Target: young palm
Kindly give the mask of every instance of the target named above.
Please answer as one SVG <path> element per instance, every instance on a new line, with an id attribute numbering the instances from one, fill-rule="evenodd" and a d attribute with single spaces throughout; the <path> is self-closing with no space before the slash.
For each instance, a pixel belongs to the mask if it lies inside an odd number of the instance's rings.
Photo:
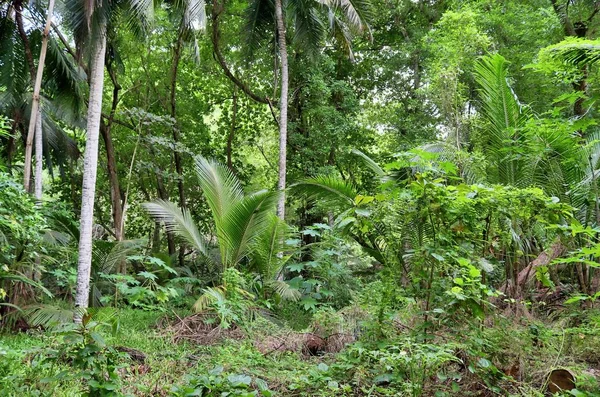
<path id="1" fill-rule="evenodd" d="M 211 212 L 219 256 L 215 258 L 209 248 L 210 244 L 206 236 L 201 233 L 191 216 L 189 210 L 179 208 L 173 203 L 161 199 L 143 205 L 155 221 L 164 222 L 167 229 L 182 238 L 188 244 L 195 249 L 198 255 L 218 264 L 223 273 L 228 269 L 239 267 L 240 263 L 251 259 L 250 263 L 263 276 L 272 280 L 280 270 L 281 264 L 275 254 L 281 250 L 280 245 L 281 239 L 285 232 L 285 225 L 278 219 L 274 219 L 274 211 L 279 193 L 264 190 L 245 195 L 237 178 L 228 167 L 215 161 L 200 156 L 196 158 L 196 171 L 200 185 Z M 273 289 L 280 291 L 286 289 L 275 282 Z M 201 309 L 203 300 L 198 301 L 197 309 Z"/>
<path id="2" fill-rule="evenodd" d="M 213 258 L 208 248 L 210 244 L 205 236 L 201 234 L 188 209 L 181 209 L 171 202 L 160 200 L 144 204 L 145 208 L 156 221 L 164 222 L 168 229 L 181 237 L 201 255 L 210 260 L 214 260 L 224 270 L 231 267 L 236 267 L 251 254 L 253 245 L 264 231 L 268 229 L 278 196 L 278 192 L 271 192 L 264 190 L 245 195 L 238 180 L 229 168 L 217 162 L 198 156 L 196 160 L 196 172 L 205 198 L 211 211 L 219 253 L 218 258 Z"/>

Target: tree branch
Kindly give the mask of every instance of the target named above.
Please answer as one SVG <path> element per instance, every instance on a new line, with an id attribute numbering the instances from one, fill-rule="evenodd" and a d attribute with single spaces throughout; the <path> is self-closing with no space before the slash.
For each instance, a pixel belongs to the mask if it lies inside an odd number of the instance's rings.
<path id="1" fill-rule="evenodd" d="M 217 0 L 213 0 L 212 15 L 212 33 L 211 38 L 213 46 L 213 54 L 216 60 L 223 70 L 226 76 L 247 95 L 255 101 L 264 104 L 270 104 L 270 100 L 265 96 L 261 96 L 253 92 L 248 85 L 243 82 L 232 73 L 221 52 L 219 44 L 220 40 L 219 19 L 220 16 L 223 11 L 223 5 Z"/>

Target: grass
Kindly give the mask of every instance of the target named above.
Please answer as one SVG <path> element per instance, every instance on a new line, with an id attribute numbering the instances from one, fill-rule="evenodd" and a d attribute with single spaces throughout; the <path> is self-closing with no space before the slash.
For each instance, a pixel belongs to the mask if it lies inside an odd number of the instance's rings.
<path id="1" fill-rule="evenodd" d="M 389 350 L 384 343 L 361 343 L 336 356 L 304 357 L 295 353 L 262 354 L 255 347 L 253 343 L 278 329 L 265 323 L 256 323 L 249 332 L 254 337 L 238 340 L 226 340 L 221 343 L 209 346 L 192 343 L 175 343 L 160 322 L 165 313 L 121 308 L 115 315 L 120 325 L 118 332 L 113 335 L 105 329 L 103 336 L 109 345 L 126 347 L 143 352 L 147 358 L 144 363 L 128 361 L 118 370 L 122 383 L 121 394 L 135 396 L 170 395 L 174 386 L 187 384 L 190 377 L 203 377 L 216 367 L 223 366 L 223 374 L 242 374 L 261 379 L 282 396 L 308 396 L 397 395 L 417 396 L 409 388 L 411 379 L 403 375 L 402 364 L 394 355 L 398 350 Z M 476 389 L 492 391 L 494 384 L 503 385 L 499 395 L 530 396 L 541 396 L 541 388 L 548 370 L 555 367 L 569 367 L 581 376 L 582 390 L 589 390 L 584 396 L 597 396 L 598 383 L 593 379 L 594 368 L 599 371 L 600 359 L 594 365 L 594 353 L 600 350 L 600 316 L 590 317 L 569 328 L 564 323 L 546 324 L 540 322 L 518 325 L 499 318 L 494 326 L 457 330 L 446 330 L 445 339 L 456 341 L 448 344 L 463 361 L 464 366 L 473 366 L 467 371 L 456 364 L 449 365 L 441 372 L 428 374 L 424 379 L 427 384 L 422 395 L 459 396 L 482 395 Z M 0 334 L 0 396 L 78 396 L 84 393 L 86 386 L 82 380 L 48 380 L 61 371 L 76 371 L 66 363 L 50 364 L 39 359 L 39 353 L 50 347 L 59 345 L 63 336 L 49 331 L 31 330 L 25 333 Z M 398 375 L 397 382 L 389 385 L 376 386 L 374 380 L 382 371 Z M 462 371 L 459 391 L 453 393 L 451 381 L 441 382 L 442 377 Z M 506 369 L 517 364 L 520 374 L 513 379 L 505 377 Z M 419 371 L 419 365 L 407 363 L 415 369 Z M 439 340 L 431 343 L 448 343 Z"/>

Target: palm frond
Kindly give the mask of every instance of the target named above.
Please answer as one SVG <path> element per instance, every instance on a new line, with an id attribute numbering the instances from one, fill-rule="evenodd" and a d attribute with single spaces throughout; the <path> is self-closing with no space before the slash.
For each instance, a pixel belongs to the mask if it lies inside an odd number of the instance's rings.
<path id="1" fill-rule="evenodd" d="M 252 255 L 251 268 L 265 279 L 271 279 L 275 278 L 289 257 L 278 257 L 278 254 L 283 251 L 283 243 L 288 239 L 292 237 L 292 230 L 287 224 L 274 214 L 269 217 L 267 226 L 263 230 L 256 238 L 251 248 Z"/>
<path id="2" fill-rule="evenodd" d="M 273 0 L 250 0 L 248 7 L 246 8 L 244 18 L 245 22 L 242 31 L 242 37 L 244 37 L 244 59 L 251 60 L 254 54 L 260 46 L 262 41 L 270 37 L 274 29 L 274 23 L 275 17 Z"/>
<path id="3" fill-rule="evenodd" d="M 321 3 L 335 11 L 340 11 L 344 16 L 351 28 L 358 32 L 368 31 L 370 34 L 370 29 L 368 23 L 372 17 L 370 2 L 365 0 L 319 0 Z"/>
<path id="4" fill-rule="evenodd" d="M 306 50 L 310 54 L 315 54 L 319 48 L 319 44 L 323 37 L 325 31 L 325 27 L 314 6 L 314 0 L 288 0 L 287 5 L 289 11 L 285 14 L 292 18 L 292 26 L 294 26 L 294 41 L 302 44 L 302 48 Z"/>
<path id="5" fill-rule="evenodd" d="M 351 153 L 361 158 L 366 166 L 372 171 L 379 177 L 382 178 L 386 176 L 387 174 L 376 162 L 364 153 L 361 151 L 356 149 L 352 149 Z"/>
<path id="6" fill-rule="evenodd" d="M 317 199 L 346 206 L 350 206 L 354 205 L 354 201 L 358 193 L 351 184 L 339 178 L 327 175 L 318 175 L 314 177 L 304 179 L 290 186 L 292 190 L 304 196 L 308 199 L 313 201 Z"/>
<path id="7" fill-rule="evenodd" d="M 192 218 L 191 214 L 188 209 L 182 210 L 175 204 L 171 202 L 163 200 L 158 200 L 148 203 L 142 205 L 155 221 L 164 223 L 167 230 L 174 233 L 182 238 L 200 253 L 206 256 L 208 255 L 208 244 L 206 240 L 201 234 Z"/>
<path id="8" fill-rule="evenodd" d="M 221 285 L 216 287 L 209 287 L 205 289 L 203 293 L 193 305 L 193 310 L 196 312 L 202 312 L 208 309 L 213 303 L 218 302 L 224 302 L 226 299 L 225 294 L 226 290 L 225 286 Z"/>
<path id="9" fill-rule="evenodd" d="M 76 312 L 80 312 L 82 315 L 85 310 L 83 308 L 67 309 L 52 305 L 40 304 L 38 305 L 29 306 L 23 309 L 23 316 L 29 325 L 33 327 L 37 327 L 40 326 L 46 329 L 53 328 L 65 324 L 69 324 L 73 322 L 73 319 Z"/>
<path id="10" fill-rule="evenodd" d="M 284 281 L 280 280 L 270 280 L 265 282 L 265 286 L 273 290 L 273 292 L 285 300 L 298 301 L 302 296 L 301 292 L 297 289 L 292 287 Z"/>
<path id="11" fill-rule="evenodd" d="M 543 50 L 548 53 L 549 53 L 552 58 L 560 60 L 566 63 L 581 67 L 593 64 L 600 60 L 600 40 L 590 40 L 578 38 L 571 38 L 548 47 Z"/>
<path id="12" fill-rule="evenodd" d="M 234 265 L 240 261 L 250 253 L 251 245 L 268 226 L 270 217 L 274 211 L 277 200 L 279 196 L 279 192 L 261 191 L 245 197 L 234 204 L 223 219 L 219 244 L 226 245 L 228 249 L 224 250 L 227 257 L 222 259 L 224 266 Z"/>
<path id="13" fill-rule="evenodd" d="M 196 156 L 195 162 L 196 166 L 196 170 L 202 190 L 215 219 L 216 226 L 218 227 L 233 204 L 237 202 L 243 198 L 243 192 L 240 184 L 236 176 L 225 166 L 213 160 L 209 160 L 201 156 Z"/>
<path id="14" fill-rule="evenodd" d="M 479 91 L 482 108 L 481 109 L 483 115 L 492 127 L 492 137 L 495 143 L 501 146 L 507 140 L 511 138 L 511 132 L 525 121 L 523 110 L 508 82 L 508 63 L 505 58 L 498 54 L 483 56 L 475 66 L 475 78 L 479 86 Z"/>
<path id="15" fill-rule="evenodd" d="M 523 127 L 529 116 L 527 109 L 521 106 L 508 81 L 508 63 L 505 58 L 498 54 L 484 56 L 475 64 L 475 78 L 479 86 L 479 93 L 481 106 L 480 110 L 489 127 L 484 130 L 488 139 L 486 150 L 488 157 L 495 167 L 492 173 L 496 178 L 492 182 L 516 185 L 525 182 L 522 174 L 524 165 L 517 151 L 520 137 L 518 133 Z"/>

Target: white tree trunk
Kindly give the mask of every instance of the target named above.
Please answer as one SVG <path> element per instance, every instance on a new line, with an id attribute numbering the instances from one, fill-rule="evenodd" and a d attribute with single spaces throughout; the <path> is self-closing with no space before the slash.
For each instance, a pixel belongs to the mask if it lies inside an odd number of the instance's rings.
<path id="1" fill-rule="evenodd" d="M 24 189 L 29 192 L 30 190 L 30 185 L 32 162 L 32 147 L 39 113 L 40 93 L 46 54 L 48 43 L 48 37 L 51 25 L 54 4 L 54 0 L 49 1 L 46 23 L 43 33 L 37 72 L 34 85 L 34 89 L 32 101 L 30 120 L 29 125 L 25 148 L 24 179 Z"/>
<path id="2" fill-rule="evenodd" d="M 90 278 L 92 254 L 92 240 L 93 218 L 98 157 L 98 150 L 104 78 L 104 63 L 106 47 L 106 25 L 100 33 L 94 48 L 90 66 L 90 87 L 87 120 L 87 133 L 84 160 L 80 225 L 80 234 L 76 293 L 75 302 L 76 308 L 84 309 L 88 307 L 89 301 Z M 74 322 L 81 322 L 81 312 L 76 312 Z"/>
<path id="3" fill-rule="evenodd" d="M 282 0 L 275 0 L 275 8 L 281 69 L 280 115 L 279 122 L 279 163 L 278 188 L 280 195 L 277 207 L 277 216 L 284 221 L 285 215 L 285 199 L 286 177 L 287 159 L 286 161 L 287 143 L 287 122 L 288 100 L 288 86 L 289 82 L 288 71 L 288 59 L 286 41 L 286 34 L 285 23 L 283 13 Z"/>
<path id="4" fill-rule="evenodd" d="M 39 207 L 41 205 L 42 195 L 43 190 L 42 183 L 43 159 L 43 155 L 42 114 L 41 109 L 38 109 L 36 121 L 35 144 L 35 175 L 34 180 L 35 186 L 34 190 L 35 194 L 36 203 Z"/>

